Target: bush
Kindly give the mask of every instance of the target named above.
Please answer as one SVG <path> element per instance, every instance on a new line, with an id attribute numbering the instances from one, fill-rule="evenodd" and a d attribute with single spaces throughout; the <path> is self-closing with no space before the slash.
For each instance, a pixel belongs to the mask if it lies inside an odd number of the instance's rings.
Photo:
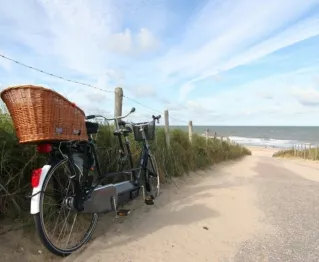
<path id="1" fill-rule="evenodd" d="M 30 201 L 25 197 L 31 193 L 30 179 L 30 175 L 33 169 L 40 167 L 45 163 L 45 157 L 36 153 L 35 146 L 28 145 L 19 145 L 15 133 L 10 117 L 4 113 L 0 113 L 0 185 L 0 216 L 8 218 L 17 217 L 22 219 L 28 217 Z M 151 149 L 156 158 L 161 176 L 162 182 L 172 177 L 180 176 L 191 171 L 203 169 L 221 161 L 238 158 L 244 155 L 249 155 L 250 151 L 238 145 L 232 145 L 217 139 L 210 139 L 207 144 L 204 137 L 194 134 L 193 137 L 193 143 L 189 143 L 188 133 L 177 129 L 171 131 L 171 145 L 168 149 L 165 142 L 165 134 L 163 128 L 156 128 L 156 139 L 150 142 Z M 117 139 L 113 134 L 113 126 L 102 125 L 99 130 L 97 137 L 98 156 L 101 163 L 102 172 L 115 171 L 116 165 Z M 139 143 L 133 140 L 133 134 L 130 138 L 133 157 L 135 163 L 137 163 L 141 150 Z"/>

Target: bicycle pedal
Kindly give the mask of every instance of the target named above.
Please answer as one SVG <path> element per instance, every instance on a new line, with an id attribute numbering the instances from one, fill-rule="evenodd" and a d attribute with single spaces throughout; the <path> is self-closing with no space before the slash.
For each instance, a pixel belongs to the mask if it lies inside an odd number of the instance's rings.
<path id="1" fill-rule="evenodd" d="M 155 203 L 153 199 L 145 199 L 145 201 L 144 201 L 146 205 L 154 205 L 154 203 Z"/>
<path id="2" fill-rule="evenodd" d="M 121 217 L 128 216 L 130 214 L 130 210 L 128 209 L 122 209 L 117 211 L 117 215 Z"/>

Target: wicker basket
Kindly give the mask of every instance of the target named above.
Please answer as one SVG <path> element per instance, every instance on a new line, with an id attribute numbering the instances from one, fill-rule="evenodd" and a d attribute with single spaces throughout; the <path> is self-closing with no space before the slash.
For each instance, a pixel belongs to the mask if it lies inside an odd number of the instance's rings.
<path id="1" fill-rule="evenodd" d="M 83 111 L 61 95 L 54 91 L 40 86 L 28 85 L 24 85 L 7 88 L 0 93 L 2 99 L 5 103 L 12 118 L 18 139 L 20 144 L 27 143 L 39 143 L 47 141 L 80 140 L 88 140 L 88 137 L 85 124 L 85 115 Z"/>
<path id="2" fill-rule="evenodd" d="M 146 139 L 149 140 L 153 140 L 155 136 L 155 121 L 151 121 L 150 123 L 145 122 L 144 130 Z M 139 126 L 134 126 L 133 124 L 133 127 L 134 139 L 139 142 L 143 141 L 143 138 L 142 133 Z M 139 124 L 143 124 L 144 123 L 137 123 Z"/>

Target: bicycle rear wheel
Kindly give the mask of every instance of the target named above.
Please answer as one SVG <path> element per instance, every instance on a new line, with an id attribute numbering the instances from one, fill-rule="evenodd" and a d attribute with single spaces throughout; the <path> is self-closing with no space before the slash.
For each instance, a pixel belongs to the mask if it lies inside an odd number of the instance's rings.
<path id="1" fill-rule="evenodd" d="M 72 207 L 72 198 L 75 194 L 75 183 L 74 179 L 79 179 L 67 162 L 60 162 L 51 168 L 46 178 L 45 178 L 40 196 L 40 212 L 34 216 L 36 229 L 43 245 L 50 251 L 56 255 L 61 256 L 67 256 L 81 247 L 90 239 L 98 220 L 98 214 L 86 214 L 76 212 Z"/>

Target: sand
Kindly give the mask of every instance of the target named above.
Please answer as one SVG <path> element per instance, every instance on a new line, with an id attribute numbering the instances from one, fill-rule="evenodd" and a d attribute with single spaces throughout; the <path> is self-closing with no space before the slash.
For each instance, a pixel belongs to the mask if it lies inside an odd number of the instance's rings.
<path id="1" fill-rule="evenodd" d="M 80 250 L 62 261 L 85 261 L 89 262 L 98 261 L 148 262 L 157 261 L 173 262 L 178 261 L 188 262 L 221 261 L 270 261 L 261 259 L 251 250 L 245 259 L 235 259 L 240 256 L 243 244 L 264 235 L 273 234 L 279 230 L 272 223 L 268 223 L 267 214 L 260 204 L 260 190 L 259 183 L 261 175 L 265 176 L 272 168 L 284 169 L 310 181 L 318 181 L 318 166 L 310 161 L 279 159 L 271 158 L 278 149 L 257 147 L 249 147 L 253 154 L 237 161 L 231 161 L 217 165 L 207 170 L 191 174 L 182 180 L 178 179 L 163 188 L 155 206 L 146 206 L 140 201 L 135 201 L 130 205 L 131 213 L 129 217 L 114 219 L 111 214 L 102 216 L 92 241 Z M 26 242 L 27 237 L 22 238 L 22 231 L 18 231 L 0 237 L 0 252 L 5 254 L 0 261 L 59 261 L 59 258 L 55 258 L 46 252 L 40 245 L 36 245 Z M 39 248 L 42 252 L 38 253 Z"/>

